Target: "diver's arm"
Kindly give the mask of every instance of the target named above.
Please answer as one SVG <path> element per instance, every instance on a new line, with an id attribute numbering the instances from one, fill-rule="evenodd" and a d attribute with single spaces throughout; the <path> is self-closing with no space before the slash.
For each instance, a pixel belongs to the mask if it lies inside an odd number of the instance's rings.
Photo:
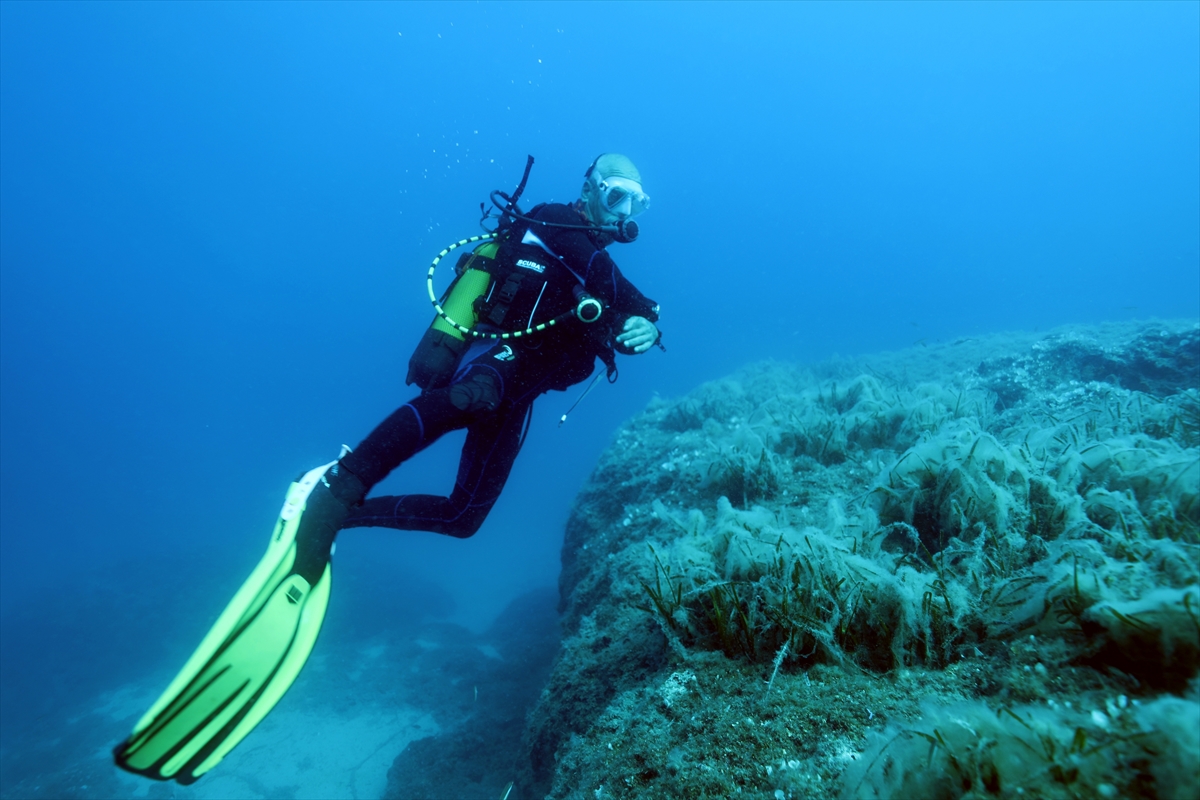
<path id="1" fill-rule="evenodd" d="M 543 225 L 534 227 L 535 232 L 578 275 L 583 276 L 587 290 L 602 300 L 615 316 L 612 330 L 621 332 L 615 337 L 614 346 L 617 351 L 627 355 L 644 353 L 661 339 L 661 334 L 653 324 L 659 319 L 659 305 L 640 292 L 622 273 L 605 249 L 597 247 L 591 236 L 585 231 Z M 537 219 L 565 224 L 579 224 L 579 214 L 569 207 L 559 204 L 549 204 L 538 210 Z"/>
<path id="2" fill-rule="evenodd" d="M 627 355 L 632 355 L 644 353 L 661 340 L 661 333 L 654 324 L 659 320 L 659 305 L 644 295 L 629 281 L 623 275 L 614 264 L 612 273 L 614 292 L 617 300 L 614 304 L 614 311 L 620 315 L 614 329 L 622 331 L 615 338 L 614 345 L 616 350 Z"/>
<path id="3" fill-rule="evenodd" d="M 641 293 L 621 272 L 614 263 L 612 273 L 612 278 L 614 298 L 612 305 L 619 311 L 634 316 L 644 317 L 652 322 L 657 322 L 659 318 L 659 305 Z"/>

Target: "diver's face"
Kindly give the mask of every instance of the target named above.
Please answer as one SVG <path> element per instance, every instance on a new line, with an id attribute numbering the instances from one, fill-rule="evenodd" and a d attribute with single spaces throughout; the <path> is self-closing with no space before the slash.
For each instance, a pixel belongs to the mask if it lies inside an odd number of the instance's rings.
<path id="1" fill-rule="evenodd" d="M 585 213 L 590 223 L 594 225 L 602 225 L 611 224 L 615 221 L 598 201 L 598 194 L 594 184 L 590 179 L 584 183 L 581 194 Z"/>
<path id="2" fill-rule="evenodd" d="M 614 177 L 610 178 L 589 179 L 585 184 L 582 195 L 587 213 L 594 225 L 610 225 L 640 214 L 649 207 L 649 198 L 642 190 L 641 186 L 638 182 L 623 178 Z"/>

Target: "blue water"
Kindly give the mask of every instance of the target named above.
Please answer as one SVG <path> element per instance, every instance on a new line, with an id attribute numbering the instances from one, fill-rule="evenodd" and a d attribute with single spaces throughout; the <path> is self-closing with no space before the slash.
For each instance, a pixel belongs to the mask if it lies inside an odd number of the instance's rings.
<path id="1" fill-rule="evenodd" d="M 653 202 L 637 244 L 613 246 L 614 258 L 641 289 L 662 304 L 665 352 L 622 361 L 620 382 L 598 388 L 561 429 L 555 423 L 579 391 L 545 397 L 504 497 L 476 538 L 458 542 L 429 534 L 355 530 L 339 539 L 338 568 L 345 623 L 383 629 L 441 618 L 482 630 L 517 593 L 556 582 L 562 530 L 573 497 L 616 427 L 657 393 L 669 397 L 763 357 L 808 362 L 987 332 L 1126 319 L 1200 317 L 1200 3 L 1016 4 L 182 4 L 0 2 L 0 607 L 0 742 L 11 759 L 33 719 L 62 719 L 101 690 L 175 666 L 260 555 L 289 480 L 356 442 L 413 392 L 403 382 L 408 355 L 432 317 L 423 281 L 428 262 L 445 244 L 478 232 L 479 204 L 491 189 L 514 187 L 528 153 L 536 156 L 527 201 L 574 199 L 586 167 L 600 151 L 624 152 L 638 164 Z M 450 437 L 379 487 L 382 493 L 449 490 L 461 438 Z"/>

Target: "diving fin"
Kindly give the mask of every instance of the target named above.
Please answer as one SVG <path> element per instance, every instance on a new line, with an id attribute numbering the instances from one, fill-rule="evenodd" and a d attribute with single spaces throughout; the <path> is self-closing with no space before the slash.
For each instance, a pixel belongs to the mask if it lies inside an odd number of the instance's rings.
<path id="1" fill-rule="evenodd" d="M 313 648 L 327 608 L 331 579 L 330 552 L 333 538 L 347 509 L 331 494 L 324 475 L 337 461 L 313 469 L 291 484 L 266 553 L 172 683 L 137 724 L 129 738 L 114 750 L 115 763 L 121 768 L 150 778 L 191 784 L 221 761 L 271 710 L 294 681 Z"/>

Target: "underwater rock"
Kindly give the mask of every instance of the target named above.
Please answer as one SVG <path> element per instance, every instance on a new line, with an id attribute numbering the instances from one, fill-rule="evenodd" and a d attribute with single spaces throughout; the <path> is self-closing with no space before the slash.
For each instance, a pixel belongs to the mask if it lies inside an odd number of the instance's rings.
<path id="1" fill-rule="evenodd" d="M 438 684 L 455 694 L 453 698 L 438 697 L 433 682 L 422 682 L 425 704 L 443 727 L 439 734 L 409 743 L 395 759 L 389 772 L 385 798 L 437 798 L 447 800 L 501 797 L 518 772 L 518 761 L 524 759 L 521 742 L 527 715 L 547 679 L 560 636 L 553 589 L 548 588 L 527 593 L 513 600 L 486 632 L 477 635 L 458 627 L 444 626 L 435 647 L 415 659 L 414 668 L 438 675 Z"/>
<path id="2" fill-rule="evenodd" d="M 620 430 L 578 497 L 566 529 L 560 586 L 563 638 L 553 670 L 526 727 L 519 797 L 696 797 L 1075 796 L 1167 798 L 1200 785 L 1200 416 L 1200 325 L 1155 322 L 973 339 L 803 368 L 777 363 L 755 364 L 673 402 L 657 400 Z"/>

